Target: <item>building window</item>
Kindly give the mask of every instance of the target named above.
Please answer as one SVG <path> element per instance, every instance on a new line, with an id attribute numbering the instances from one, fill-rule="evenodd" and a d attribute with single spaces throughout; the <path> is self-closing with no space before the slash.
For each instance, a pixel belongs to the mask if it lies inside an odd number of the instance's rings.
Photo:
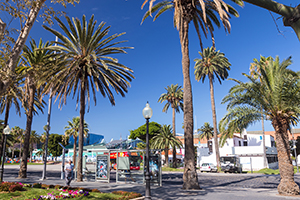
<path id="1" fill-rule="evenodd" d="M 241 146 L 241 141 L 237 141 L 239 142 L 239 146 Z"/>
<path id="2" fill-rule="evenodd" d="M 244 146 L 248 146 L 247 141 L 245 141 L 243 142 Z"/>

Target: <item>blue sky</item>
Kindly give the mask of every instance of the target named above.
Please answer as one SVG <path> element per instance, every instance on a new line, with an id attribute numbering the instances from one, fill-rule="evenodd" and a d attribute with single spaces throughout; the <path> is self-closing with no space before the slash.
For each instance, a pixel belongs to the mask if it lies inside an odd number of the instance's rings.
<path id="1" fill-rule="evenodd" d="M 121 135 L 123 139 L 129 135 L 129 130 L 135 129 L 144 124 L 145 120 L 142 115 L 142 110 L 148 100 L 153 111 L 153 117 L 149 120 L 164 124 L 172 124 L 172 113 L 170 109 L 166 114 L 162 112 L 163 104 L 157 102 L 160 95 L 165 92 L 165 87 L 172 84 L 183 84 L 180 47 L 178 31 L 173 27 L 173 11 L 161 15 L 154 23 L 150 17 L 141 25 L 141 20 L 147 8 L 141 9 L 142 0 L 81 0 L 80 4 L 74 7 L 69 5 L 66 9 L 56 4 L 54 8 L 67 12 L 68 16 L 81 18 L 84 13 L 89 18 L 93 13 L 99 24 L 102 20 L 111 26 L 110 34 L 125 32 L 127 33 L 120 38 L 129 41 L 124 44 L 135 48 L 132 50 L 128 50 L 128 54 L 116 56 L 121 63 L 133 69 L 136 79 L 132 81 L 131 86 L 125 98 L 115 95 L 116 101 L 116 106 L 111 106 L 108 99 L 103 97 L 98 93 L 96 107 L 92 101 L 90 111 L 85 115 L 85 119 L 89 126 L 90 132 L 104 135 L 106 142 L 112 139 L 119 139 Z M 224 53 L 232 65 L 228 77 L 244 80 L 242 73 L 248 73 L 250 64 L 255 57 L 259 59 L 260 55 L 274 57 L 278 55 L 281 61 L 291 55 L 293 62 L 290 68 L 294 70 L 299 70 L 300 60 L 299 56 L 300 44 L 293 30 L 289 27 L 284 27 L 281 19 L 276 19 L 280 16 L 247 3 L 243 9 L 226 0 L 226 2 L 234 6 L 240 14 L 240 18 L 231 18 L 231 34 L 225 33 L 224 28 L 216 29 L 215 33 L 217 49 Z M 199 52 L 200 48 L 198 39 L 192 25 L 189 32 L 192 88 L 193 94 L 195 127 L 199 128 L 206 122 L 212 123 L 212 115 L 208 81 L 202 82 L 195 81 L 193 71 L 195 58 L 200 58 Z M 51 119 L 51 133 L 63 134 L 68 121 L 79 114 L 79 108 L 76 112 L 76 100 L 69 97 L 66 104 L 59 110 L 57 102 L 53 104 Z M 215 97 L 218 121 L 226 114 L 226 105 L 219 104 L 223 97 L 227 94 L 230 87 L 234 85 L 233 81 L 225 80 L 222 85 L 215 81 Z M 43 41 L 54 40 L 54 36 L 42 28 L 42 19 L 35 23 L 29 36 L 36 40 L 43 39 Z M 47 119 L 47 107 L 45 107 L 44 113 L 34 117 L 32 129 L 41 134 Z M 25 129 L 26 117 L 23 110 L 21 119 L 11 110 L 9 121 L 10 127 L 19 126 Z M 182 134 L 183 113 L 176 114 L 176 132 Z M 261 123 L 256 123 L 247 130 L 261 130 Z M 295 1 L 289 0 L 278 0 L 285 4 L 295 6 Z M 268 120 L 265 125 L 266 132 L 274 130 Z M 204 47 L 210 47 L 212 41 L 204 39 Z M 53 28 L 60 30 L 56 23 Z M 276 23 L 281 33 L 277 32 Z M 48 102 L 47 95 L 44 100 Z M 272 19 L 272 14 L 276 22 Z M 2 114 L 0 118 L 5 118 Z"/>

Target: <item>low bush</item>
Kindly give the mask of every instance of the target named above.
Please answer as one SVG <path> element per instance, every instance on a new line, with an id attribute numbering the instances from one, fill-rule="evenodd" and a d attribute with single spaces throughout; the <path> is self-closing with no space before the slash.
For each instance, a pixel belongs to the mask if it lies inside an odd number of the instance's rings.
<path id="1" fill-rule="evenodd" d="M 9 190 L 9 192 L 21 191 L 23 187 L 22 185 L 18 184 L 12 184 L 14 185 L 10 185 Z"/>
<path id="2" fill-rule="evenodd" d="M 143 196 L 139 193 L 134 192 L 120 191 L 113 191 L 112 193 L 114 194 L 124 196 L 119 198 L 121 200 L 127 200 L 136 198 L 141 197 Z"/>
<path id="3" fill-rule="evenodd" d="M 5 192 L 10 192 L 21 191 L 23 187 L 23 184 L 22 183 L 14 182 L 2 182 L 0 185 L 0 192 L 4 191 Z"/>
<path id="4" fill-rule="evenodd" d="M 55 184 L 54 189 L 59 189 L 63 187 L 60 185 L 56 185 Z"/>
<path id="5" fill-rule="evenodd" d="M 49 185 L 45 184 L 41 184 L 41 188 L 49 188 Z"/>
<path id="6" fill-rule="evenodd" d="M 92 189 L 91 192 L 101 193 L 101 191 L 97 189 Z"/>
<path id="7" fill-rule="evenodd" d="M 31 186 L 34 188 L 41 188 L 42 185 L 39 183 L 35 183 Z"/>

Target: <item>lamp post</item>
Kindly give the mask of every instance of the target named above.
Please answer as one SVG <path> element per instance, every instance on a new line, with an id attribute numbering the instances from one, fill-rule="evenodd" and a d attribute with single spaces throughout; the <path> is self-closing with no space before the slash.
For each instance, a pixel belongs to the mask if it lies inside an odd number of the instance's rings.
<path id="1" fill-rule="evenodd" d="M 147 125 L 146 134 L 146 155 L 145 159 L 146 165 L 146 174 L 145 172 L 146 185 L 145 200 L 151 200 L 150 184 L 150 180 L 149 163 L 149 120 L 152 116 L 153 113 L 151 108 L 150 107 L 149 103 L 147 102 L 146 106 L 143 110 L 142 112 L 144 117 L 146 120 L 146 127 Z"/>
<path id="2" fill-rule="evenodd" d="M 2 155 L 1 173 L 0 182 L 4 181 L 3 180 L 4 165 L 5 159 L 5 153 L 6 143 L 7 135 L 11 134 L 10 133 L 10 129 L 8 125 L 4 128 L 3 132 L 4 138 L 3 150 Z"/>

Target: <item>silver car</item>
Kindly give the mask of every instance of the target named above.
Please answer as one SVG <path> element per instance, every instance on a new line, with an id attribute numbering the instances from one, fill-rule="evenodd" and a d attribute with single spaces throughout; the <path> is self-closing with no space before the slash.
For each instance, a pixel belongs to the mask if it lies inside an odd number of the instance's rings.
<path id="1" fill-rule="evenodd" d="M 210 163 L 203 163 L 200 168 L 201 173 L 202 172 L 206 171 L 207 172 L 217 172 L 217 168 L 214 164 Z"/>

